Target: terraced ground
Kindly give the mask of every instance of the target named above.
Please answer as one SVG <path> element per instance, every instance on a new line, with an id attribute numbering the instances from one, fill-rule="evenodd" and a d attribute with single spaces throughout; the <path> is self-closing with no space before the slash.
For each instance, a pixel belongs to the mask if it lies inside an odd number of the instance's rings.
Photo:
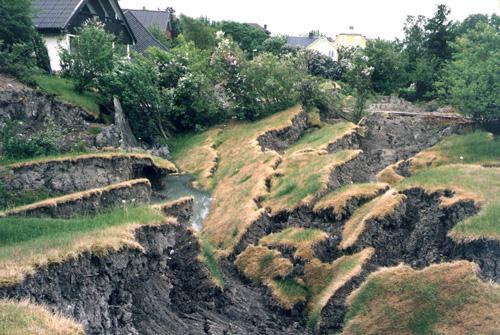
<path id="1" fill-rule="evenodd" d="M 196 135 L 196 141 L 179 143 L 173 150 L 179 169 L 188 171 L 195 165 L 199 183 L 214 193 L 214 204 L 201 235 L 211 250 L 209 263 L 217 272 L 217 282 L 223 282 L 226 269 L 217 267 L 217 259 L 234 261 L 235 269 L 255 286 L 265 287 L 273 304 L 305 321 L 311 331 L 323 334 L 342 331 L 348 334 L 444 334 L 471 333 L 492 334 L 500 331 L 500 326 L 493 315 L 500 315 L 499 286 L 490 282 L 500 282 L 499 263 L 500 201 L 500 142 L 490 134 L 479 131 L 446 137 L 457 130 L 452 122 L 430 114 L 370 116 L 363 128 L 344 122 L 333 124 L 314 122 L 305 127 L 297 122 L 302 111 L 296 107 L 253 124 L 234 123 Z M 399 121 L 411 140 L 392 138 L 390 131 Z M 211 165 L 198 164 L 202 156 L 215 157 Z M 375 122 L 380 124 L 377 130 L 366 127 Z M 467 313 L 469 317 L 462 323 L 459 319 Z M 482 303 L 490 310 L 483 314 Z M 470 292 L 469 296 L 460 295 L 456 292 Z"/>

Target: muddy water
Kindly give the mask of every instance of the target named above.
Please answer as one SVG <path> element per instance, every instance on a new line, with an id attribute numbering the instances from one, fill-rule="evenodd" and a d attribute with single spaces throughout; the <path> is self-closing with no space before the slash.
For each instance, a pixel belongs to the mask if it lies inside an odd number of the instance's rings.
<path id="1" fill-rule="evenodd" d="M 173 175 L 171 176 L 166 176 L 163 181 L 164 188 L 159 193 L 166 197 L 167 201 L 173 200 L 188 196 L 192 196 L 194 200 L 193 207 L 192 225 L 194 229 L 201 230 L 203 226 L 203 222 L 209 213 L 211 202 L 211 197 L 210 193 L 194 188 L 192 184 L 194 177 L 187 175 Z"/>

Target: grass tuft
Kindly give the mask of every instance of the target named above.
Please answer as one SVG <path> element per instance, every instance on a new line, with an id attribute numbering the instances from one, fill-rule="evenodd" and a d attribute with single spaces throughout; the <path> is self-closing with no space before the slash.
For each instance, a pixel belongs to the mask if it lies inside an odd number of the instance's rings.
<path id="1" fill-rule="evenodd" d="M 44 335 L 84 335 L 84 331 L 82 326 L 69 319 L 62 316 L 51 313 L 45 308 L 41 306 L 33 304 L 27 301 L 18 302 L 9 300 L 0 300 L 0 335 L 27 335 L 31 334 Z"/>

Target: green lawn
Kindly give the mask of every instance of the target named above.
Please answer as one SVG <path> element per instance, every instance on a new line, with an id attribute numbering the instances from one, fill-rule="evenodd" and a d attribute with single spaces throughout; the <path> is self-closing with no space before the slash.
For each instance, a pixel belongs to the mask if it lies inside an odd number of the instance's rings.
<path id="1" fill-rule="evenodd" d="M 82 107 L 84 109 L 97 119 L 100 113 L 99 106 L 97 102 L 98 98 L 97 94 L 88 92 L 80 93 L 76 92 L 72 80 L 67 79 L 56 76 L 44 75 L 35 75 L 33 78 L 42 91 L 57 95 L 60 100 Z"/>

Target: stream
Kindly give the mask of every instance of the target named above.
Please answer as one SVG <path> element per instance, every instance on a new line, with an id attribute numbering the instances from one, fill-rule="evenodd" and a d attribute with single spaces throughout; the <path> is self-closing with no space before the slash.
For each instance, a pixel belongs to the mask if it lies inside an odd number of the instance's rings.
<path id="1" fill-rule="evenodd" d="M 157 199 L 158 202 L 162 202 L 174 200 L 188 196 L 192 196 L 194 200 L 193 205 L 192 227 L 198 231 L 203 228 L 203 222 L 209 213 L 211 202 L 211 197 L 210 193 L 193 187 L 192 184 L 194 177 L 190 175 L 182 174 L 184 175 L 172 175 L 164 177 L 163 182 L 164 188 L 157 192 L 166 198 L 162 199 Z"/>

